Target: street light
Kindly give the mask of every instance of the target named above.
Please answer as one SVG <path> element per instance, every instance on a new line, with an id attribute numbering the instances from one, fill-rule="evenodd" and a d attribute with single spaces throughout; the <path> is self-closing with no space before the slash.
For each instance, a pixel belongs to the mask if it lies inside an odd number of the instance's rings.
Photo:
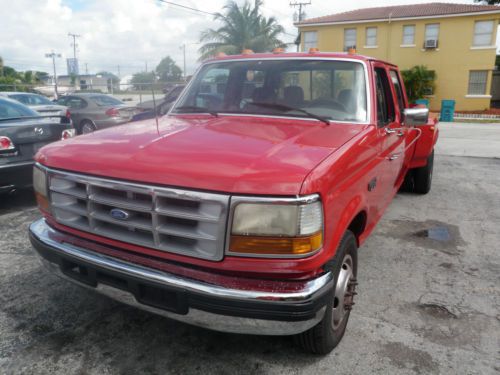
<path id="1" fill-rule="evenodd" d="M 52 52 L 50 53 L 46 53 L 45 56 L 47 58 L 52 58 L 53 65 L 54 79 L 55 97 L 55 99 L 58 99 L 57 77 L 56 70 L 55 59 L 56 57 L 61 58 L 61 54 L 56 54 L 52 49 Z"/>

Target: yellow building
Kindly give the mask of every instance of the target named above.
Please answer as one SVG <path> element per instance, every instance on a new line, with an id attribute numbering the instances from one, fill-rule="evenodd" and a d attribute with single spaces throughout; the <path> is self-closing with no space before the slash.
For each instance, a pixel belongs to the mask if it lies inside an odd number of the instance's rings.
<path id="1" fill-rule="evenodd" d="M 424 65 L 436 73 L 436 86 L 434 92 L 429 92 L 430 107 L 434 110 L 439 110 L 442 99 L 455 99 L 457 110 L 481 110 L 490 108 L 492 72 L 495 67 L 496 45 L 496 35 L 500 13 L 500 6 L 439 3 L 431 3 L 403 6 L 393 6 L 361 9 L 302 21 L 296 24 L 301 33 L 301 48 L 305 51 L 314 46 L 323 51 L 346 51 L 353 46 L 359 54 L 371 56 L 397 64 L 403 70 L 418 65 Z"/>

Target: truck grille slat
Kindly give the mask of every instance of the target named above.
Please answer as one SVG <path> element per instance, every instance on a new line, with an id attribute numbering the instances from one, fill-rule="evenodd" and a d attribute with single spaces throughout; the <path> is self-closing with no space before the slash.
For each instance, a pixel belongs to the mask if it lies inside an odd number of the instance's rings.
<path id="1" fill-rule="evenodd" d="M 138 184 L 49 170 L 49 186 L 51 206 L 56 221 L 64 225 L 120 241 L 168 252 L 217 261 L 222 259 L 224 250 L 225 233 L 229 202 L 229 195 L 200 192 Z"/>

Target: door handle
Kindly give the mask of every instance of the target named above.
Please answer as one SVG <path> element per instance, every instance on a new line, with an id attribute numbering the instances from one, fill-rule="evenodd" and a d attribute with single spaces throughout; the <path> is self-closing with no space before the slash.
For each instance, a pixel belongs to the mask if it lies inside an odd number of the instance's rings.
<path id="1" fill-rule="evenodd" d="M 397 154 L 393 154 L 388 157 L 388 160 L 391 161 L 398 159 L 400 154 L 398 152 Z"/>
<path id="2" fill-rule="evenodd" d="M 396 132 L 396 130 L 388 128 L 385 128 L 385 131 L 386 135 L 392 134 Z"/>

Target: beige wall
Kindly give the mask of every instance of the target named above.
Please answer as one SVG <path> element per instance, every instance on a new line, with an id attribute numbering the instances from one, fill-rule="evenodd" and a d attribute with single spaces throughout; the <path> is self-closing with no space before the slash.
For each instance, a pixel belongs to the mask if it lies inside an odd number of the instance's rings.
<path id="1" fill-rule="evenodd" d="M 425 65 L 429 69 L 435 71 L 437 76 L 435 92 L 433 96 L 429 97 L 432 109 L 439 110 L 442 99 L 456 99 L 456 110 L 482 110 L 490 107 L 490 97 L 473 97 L 467 96 L 469 76 L 470 70 L 488 70 L 487 94 L 489 95 L 491 87 L 492 76 L 491 72 L 494 68 L 496 52 L 496 47 L 479 49 L 472 48 L 475 20 L 495 20 L 495 26 L 492 46 L 496 45 L 496 29 L 499 17 L 498 13 L 488 15 L 437 18 L 431 19 L 411 19 L 403 21 L 382 22 L 300 27 L 300 31 L 318 31 L 318 48 L 322 51 L 343 51 L 344 45 L 344 28 L 357 28 L 357 53 L 364 55 L 371 56 L 397 64 L 402 70 L 417 65 Z M 434 50 L 423 50 L 425 30 L 425 25 L 431 23 L 440 23 L 438 48 Z M 403 25 L 415 25 L 415 46 L 409 47 L 402 47 L 403 31 Z M 365 48 L 366 27 L 377 27 L 377 48 Z"/>

